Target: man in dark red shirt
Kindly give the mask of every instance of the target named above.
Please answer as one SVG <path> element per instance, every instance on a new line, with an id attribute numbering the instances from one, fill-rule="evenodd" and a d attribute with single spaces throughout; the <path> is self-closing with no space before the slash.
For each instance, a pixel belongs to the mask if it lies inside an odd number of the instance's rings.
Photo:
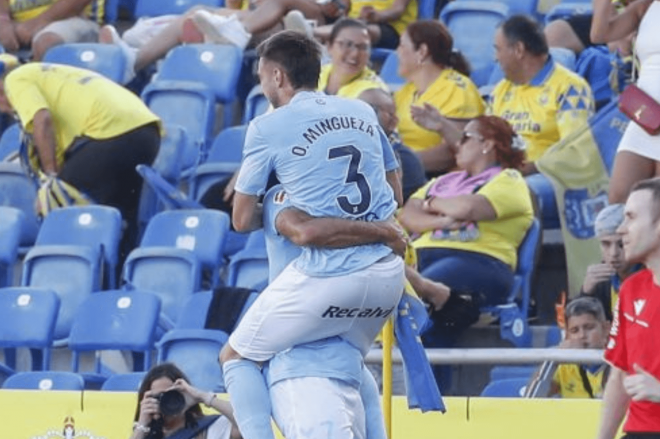
<path id="1" fill-rule="evenodd" d="M 633 187 L 625 207 L 625 218 L 618 231 L 622 236 L 626 258 L 628 263 L 642 263 L 647 267 L 628 278 L 621 288 L 618 304 L 614 310 L 612 328 L 605 355 L 612 368 L 603 399 L 603 410 L 598 439 L 614 439 L 623 418 L 627 414 L 624 430 L 628 439 L 649 438 L 660 439 L 660 178 L 641 181 Z"/>

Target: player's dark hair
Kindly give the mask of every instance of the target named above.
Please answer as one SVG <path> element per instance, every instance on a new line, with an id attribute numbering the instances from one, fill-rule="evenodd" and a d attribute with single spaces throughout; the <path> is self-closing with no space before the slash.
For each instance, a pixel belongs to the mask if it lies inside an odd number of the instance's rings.
<path id="1" fill-rule="evenodd" d="M 548 45 L 543 30 L 538 22 L 526 15 L 514 15 L 503 22 L 500 27 L 510 46 L 511 45 L 521 42 L 526 51 L 533 55 L 538 56 L 547 55 L 549 51 Z"/>
<path id="2" fill-rule="evenodd" d="M 317 89 L 321 65 L 321 51 L 319 45 L 312 39 L 303 34 L 293 31 L 283 31 L 274 35 L 263 42 L 257 48 L 258 56 L 267 60 L 278 64 L 286 74 L 293 88 L 297 90 L 302 88 Z"/>
<path id="3" fill-rule="evenodd" d="M 653 206 L 650 207 L 653 209 L 654 219 L 657 220 L 660 216 L 660 177 L 642 180 L 634 184 L 631 189 L 630 193 L 637 191 L 644 190 L 648 190 L 651 192 L 653 201 Z"/>
<path id="4" fill-rule="evenodd" d="M 453 38 L 446 26 L 436 20 L 420 20 L 410 24 L 406 29 L 406 32 L 410 38 L 416 51 L 424 43 L 432 60 L 435 65 L 450 67 L 468 77 L 470 73 L 470 67 L 468 62 L 464 56 L 453 47 Z"/>

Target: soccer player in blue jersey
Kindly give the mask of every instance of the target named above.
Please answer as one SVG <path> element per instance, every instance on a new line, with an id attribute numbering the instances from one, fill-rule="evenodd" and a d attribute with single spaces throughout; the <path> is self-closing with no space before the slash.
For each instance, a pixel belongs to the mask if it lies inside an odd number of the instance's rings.
<path id="1" fill-rule="evenodd" d="M 368 221 L 388 220 L 394 213 L 401 193 L 396 159 L 372 109 L 363 102 L 328 96 L 315 91 L 320 70 L 320 50 L 315 42 L 304 35 L 285 31 L 270 38 L 259 47 L 259 75 L 263 91 L 276 110 L 252 121 L 247 132 L 243 161 L 236 185 L 234 201 L 233 224 L 238 231 L 248 231 L 261 227 L 263 218 L 258 199 L 264 192 L 269 173 L 274 171 L 290 198 L 293 206 L 313 216 Z M 307 247 L 264 291 L 243 318 L 220 354 L 226 384 L 241 432 L 246 439 L 274 438 L 270 425 L 270 401 L 259 363 L 292 346 L 334 336 L 341 336 L 365 354 L 384 323 L 394 310 L 403 291 L 404 277 L 403 261 L 385 244 L 371 244 L 338 249 Z"/>

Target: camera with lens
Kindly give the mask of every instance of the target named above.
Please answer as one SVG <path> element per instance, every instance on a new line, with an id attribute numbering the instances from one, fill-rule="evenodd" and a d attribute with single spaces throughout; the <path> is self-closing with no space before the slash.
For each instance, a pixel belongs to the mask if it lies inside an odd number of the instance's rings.
<path id="1" fill-rule="evenodd" d="M 159 402 L 159 408 L 162 415 L 167 416 L 175 416 L 181 414 L 186 408 L 186 399 L 182 393 L 177 390 L 168 390 L 155 397 Z"/>

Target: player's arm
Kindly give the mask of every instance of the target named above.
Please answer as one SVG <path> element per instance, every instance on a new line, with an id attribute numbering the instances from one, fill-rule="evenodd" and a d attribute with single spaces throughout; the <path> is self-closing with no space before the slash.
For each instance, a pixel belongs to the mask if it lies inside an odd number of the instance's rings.
<path id="1" fill-rule="evenodd" d="M 402 206 L 404 202 L 403 197 L 403 193 L 401 181 L 401 174 L 399 169 L 395 170 L 386 172 L 386 178 L 388 183 L 392 188 L 397 205 L 400 207 Z"/>
<path id="2" fill-rule="evenodd" d="M 361 11 L 360 18 L 365 20 L 370 23 L 385 23 L 394 21 L 400 18 L 405 12 L 410 0 L 395 0 L 390 8 L 380 10 L 376 10 L 372 7 L 366 7 Z"/>
<path id="3" fill-rule="evenodd" d="M 615 436 L 630 404 L 630 397 L 626 392 L 623 383 L 623 379 L 627 376 L 624 371 L 614 366 L 611 366 L 611 371 L 605 387 L 602 406 L 600 426 L 597 439 L 613 439 Z"/>
<path id="4" fill-rule="evenodd" d="M 9 5 L 9 0 L 0 0 L 0 43 L 7 51 L 12 52 L 18 50 L 19 44 L 15 31 L 14 24 L 11 17 L 11 11 Z"/>
<path id="5" fill-rule="evenodd" d="M 42 171 L 48 175 L 57 174 L 58 171 L 56 159 L 56 140 L 52 116 L 49 110 L 45 109 L 41 109 L 36 113 L 32 122 L 33 124 L 34 142 L 39 158 Z"/>
<path id="6" fill-rule="evenodd" d="M 643 16 L 653 0 L 643 0 L 635 1 L 628 5 L 622 13 L 618 14 L 611 0 L 594 0 L 590 38 L 594 44 L 601 44 L 617 40 L 625 37 L 636 30 Z"/>
<path id="7" fill-rule="evenodd" d="M 249 195 L 236 191 L 234 195 L 232 218 L 233 225 L 236 231 L 241 232 L 248 232 L 259 229 L 263 227 L 263 217 L 262 206 L 259 202 L 259 197 L 254 195 Z"/>
<path id="8" fill-rule="evenodd" d="M 288 208 L 278 214 L 275 223 L 277 231 L 298 246 L 307 246 L 337 248 L 343 248 L 366 244 L 383 243 L 388 245 L 398 254 L 403 254 L 407 241 L 405 234 L 401 228 L 393 220 L 374 222 L 367 222 L 336 218 L 315 218 L 295 208 Z"/>
<path id="9" fill-rule="evenodd" d="M 36 17 L 21 23 L 17 23 L 16 28 L 17 35 L 23 44 L 29 44 L 32 39 L 37 33 L 40 30 L 52 22 L 77 16 L 81 14 L 86 6 L 90 4 L 91 0 L 60 0 L 47 7 L 49 8 Z"/>

